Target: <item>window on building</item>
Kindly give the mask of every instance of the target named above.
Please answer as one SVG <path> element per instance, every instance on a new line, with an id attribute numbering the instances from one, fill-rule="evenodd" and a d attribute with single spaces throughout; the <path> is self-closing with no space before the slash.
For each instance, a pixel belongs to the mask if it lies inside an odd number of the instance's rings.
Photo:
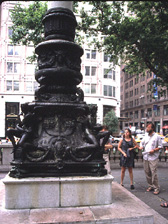
<path id="1" fill-rule="evenodd" d="M 138 95 L 139 93 L 139 89 L 137 87 L 135 90 L 135 95 Z"/>
<path id="2" fill-rule="evenodd" d="M 90 76 L 90 67 L 89 66 L 85 66 L 85 76 Z"/>
<path id="3" fill-rule="evenodd" d="M 14 81 L 10 80 L 7 80 L 6 83 L 6 91 L 19 91 L 19 81 L 15 81 L 14 79 Z"/>
<path id="4" fill-rule="evenodd" d="M 96 59 L 96 50 L 91 50 L 91 59 Z"/>
<path id="5" fill-rule="evenodd" d="M 141 118 L 144 118 L 144 110 L 141 110 Z"/>
<path id="6" fill-rule="evenodd" d="M 19 111 L 19 103 L 7 102 L 6 103 L 6 115 L 8 115 L 13 114 L 18 115 Z"/>
<path id="7" fill-rule="evenodd" d="M 130 101 L 130 108 L 134 107 L 133 106 L 133 101 Z"/>
<path id="8" fill-rule="evenodd" d="M 141 81 L 145 81 L 145 76 L 143 75 L 142 74 L 140 79 Z"/>
<path id="9" fill-rule="evenodd" d="M 90 50 L 88 49 L 85 50 L 86 59 L 90 59 Z"/>
<path id="10" fill-rule="evenodd" d="M 13 30 L 10 28 L 8 28 L 8 38 L 11 38 L 13 33 Z"/>
<path id="11" fill-rule="evenodd" d="M 125 89 L 129 88 L 128 87 L 128 83 L 125 83 Z"/>
<path id="12" fill-rule="evenodd" d="M 164 105 L 163 111 L 163 115 L 168 115 L 168 105 Z"/>
<path id="13" fill-rule="evenodd" d="M 13 83 L 13 87 L 14 91 L 19 91 L 19 81 L 14 81 Z"/>
<path id="14" fill-rule="evenodd" d="M 160 106 L 156 105 L 153 105 L 153 111 L 155 116 L 160 116 Z"/>
<path id="15" fill-rule="evenodd" d="M 104 62 L 110 62 L 110 56 L 104 53 Z"/>
<path id="16" fill-rule="evenodd" d="M 130 83 L 130 87 L 134 86 L 133 85 L 133 80 L 131 80 Z"/>
<path id="17" fill-rule="evenodd" d="M 113 71 L 113 78 L 114 82 L 116 79 L 116 75 L 114 69 Z"/>
<path id="18" fill-rule="evenodd" d="M 96 94 L 96 84 L 85 84 L 85 86 L 84 90 L 86 94 Z"/>
<path id="19" fill-rule="evenodd" d="M 91 94 L 96 94 L 96 84 L 91 84 Z"/>
<path id="20" fill-rule="evenodd" d="M 96 50 L 85 49 L 85 55 L 86 59 L 96 59 Z"/>
<path id="21" fill-rule="evenodd" d="M 147 115 L 148 117 L 152 117 L 152 110 L 153 109 L 149 108 L 147 110 Z"/>
<path id="22" fill-rule="evenodd" d="M 147 103 L 152 102 L 152 96 L 151 95 L 147 95 Z"/>
<path id="23" fill-rule="evenodd" d="M 15 56 L 20 55 L 20 46 L 18 46 L 8 45 L 8 55 L 11 56 Z"/>
<path id="24" fill-rule="evenodd" d="M 139 77 L 135 77 L 135 84 L 137 84 L 139 80 Z"/>
<path id="25" fill-rule="evenodd" d="M 113 80 L 115 81 L 116 78 L 115 71 L 110 69 L 104 69 L 104 78 L 114 79 Z"/>
<path id="26" fill-rule="evenodd" d="M 11 80 L 7 80 L 6 85 L 6 90 L 8 91 L 12 91 L 12 81 Z"/>
<path id="27" fill-rule="evenodd" d="M 130 97 L 134 96 L 133 95 L 133 90 L 131 90 L 130 93 Z"/>
<path id="28" fill-rule="evenodd" d="M 107 78 L 112 79 L 112 70 L 106 69 L 104 69 L 104 78 Z"/>
<path id="29" fill-rule="evenodd" d="M 6 102 L 6 108 L 5 112 L 6 110 L 5 119 L 5 134 L 6 136 L 6 132 L 8 128 L 15 128 L 17 123 L 18 123 L 19 106 L 19 103 L 15 102 Z"/>
<path id="30" fill-rule="evenodd" d="M 106 85 L 104 85 L 104 96 L 112 96 L 110 97 L 114 96 L 111 94 L 113 93 L 112 90 L 112 86 Z"/>
<path id="31" fill-rule="evenodd" d="M 113 86 L 113 97 L 116 97 L 116 87 Z"/>
<path id="32" fill-rule="evenodd" d="M 136 120 L 138 117 L 138 111 L 137 112 L 136 110 L 134 115 Z"/>
<path id="33" fill-rule="evenodd" d="M 144 85 L 140 87 L 140 92 L 143 93 L 145 92 L 145 85 Z"/>
<path id="34" fill-rule="evenodd" d="M 17 75 L 20 71 L 20 63 L 14 62 L 7 62 L 7 73 L 17 73 Z"/>
<path id="35" fill-rule="evenodd" d="M 125 103 L 125 107 L 127 110 L 128 106 L 128 102 Z"/>
<path id="36" fill-rule="evenodd" d="M 133 119 L 133 112 L 130 112 L 130 118 Z"/>
<path id="37" fill-rule="evenodd" d="M 12 45 L 8 45 L 8 55 L 13 55 L 14 54 L 14 50 Z"/>
<path id="38" fill-rule="evenodd" d="M 94 67 L 86 66 L 85 67 L 85 76 L 91 76 L 89 75 L 94 76 L 96 75 L 96 70 L 97 68 L 93 66 Z"/>
<path id="39" fill-rule="evenodd" d="M 91 67 L 91 76 L 95 76 L 96 74 L 96 67 Z"/>

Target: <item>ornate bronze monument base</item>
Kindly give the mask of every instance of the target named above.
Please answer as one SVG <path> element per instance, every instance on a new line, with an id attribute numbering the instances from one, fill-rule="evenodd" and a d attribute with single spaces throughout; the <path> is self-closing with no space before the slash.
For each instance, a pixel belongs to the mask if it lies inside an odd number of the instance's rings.
<path id="1" fill-rule="evenodd" d="M 106 141 L 110 133 L 101 132 L 101 126 L 96 125 L 96 117 L 97 107 L 87 105 L 84 101 L 84 95 L 82 89 L 76 86 L 82 81 L 82 75 L 80 72 L 81 57 L 83 53 L 83 49 L 73 42 L 75 34 L 76 19 L 71 10 L 63 8 L 54 8 L 48 10 L 43 20 L 45 31 L 45 41 L 41 43 L 36 47 L 35 51 L 38 56 L 38 69 L 35 74 L 35 77 L 40 86 L 35 93 L 35 102 L 27 103 L 21 105 L 22 112 L 24 119 L 17 125 L 16 129 L 12 129 L 8 130 L 8 135 L 12 142 L 14 147 L 14 159 L 12 162 L 13 167 L 9 175 L 12 177 L 24 178 L 25 177 L 50 177 L 73 176 L 102 176 L 108 174 L 104 167 L 105 163 L 103 156 L 104 141 L 100 145 L 100 139 L 105 137 Z M 20 141 L 16 144 L 13 136 L 19 137 Z"/>

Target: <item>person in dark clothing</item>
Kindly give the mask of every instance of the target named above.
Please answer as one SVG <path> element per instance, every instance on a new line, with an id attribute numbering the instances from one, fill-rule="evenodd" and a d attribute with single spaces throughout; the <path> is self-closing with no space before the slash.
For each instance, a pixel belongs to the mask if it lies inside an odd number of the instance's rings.
<path id="1" fill-rule="evenodd" d="M 123 183 L 126 168 L 128 168 L 130 179 L 130 188 L 133 189 L 135 188 L 133 184 L 133 169 L 132 169 L 134 166 L 134 154 L 133 150 L 136 148 L 140 148 L 139 147 L 137 143 L 134 138 L 132 138 L 131 130 L 129 129 L 125 129 L 125 132 L 123 136 L 123 139 L 121 139 L 118 145 L 118 149 L 121 153 L 120 163 L 121 169 L 121 185 L 124 186 Z"/>

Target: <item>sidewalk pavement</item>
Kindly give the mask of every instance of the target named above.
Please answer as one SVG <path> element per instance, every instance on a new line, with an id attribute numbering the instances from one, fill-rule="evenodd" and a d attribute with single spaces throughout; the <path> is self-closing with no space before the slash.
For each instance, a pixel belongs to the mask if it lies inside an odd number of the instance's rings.
<path id="1" fill-rule="evenodd" d="M 91 206 L 78 207 L 60 208 L 50 208 L 32 209 L 34 208 L 26 209 L 4 209 L 4 196 L 5 196 L 4 192 L 5 190 L 2 181 L 0 181 L 0 216 L 1 224 L 14 224 L 12 223 L 21 224 L 25 224 L 54 223 L 52 224 L 61 223 L 70 224 L 74 223 L 78 223 L 84 224 L 88 223 L 93 224 L 101 224 L 114 223 L 119 224 L 123 223 L 136 224 L 141 223 L 164 224 L 168 224 L 168 220 L 166 219 L 135 196 L 126 189 L 116 182 L 112 182 L 112 193 L 113 203 L 109 205 Z"/>
<path id="2" fill-rule="evenodd" d="M 142 163 L 140 163 L 140 162 L 135 164 L 135 168 L 133 170 L 134 179 L 134 183 L 135 189 L 133 190 L 130 189 L 130 181 L 129 177 L 128 170 L 126 170 L 124 181 L 124 186 L 123 188 L 129 191 L 147 205 L 157 212 L 162 216 L 168 220 L 168 208 L 163 208 L 159 205 L 164 201 L 168 201 L 168 168 L 167 164 L 162 166 L 160 165 L 158 169 L 158 176 L 160 187 L 160 193 L 159 195 L 155 195 L 151 192 L 146 192 L 147 186 L 148 188 L 145 175 Z M 121 170 L 119 166 L 119 162 L 115 161 L 115 165 L 113 161 L 109 161 L 111 162 L 111 168 L 112 172 L 111 173 L 114 178 L 114 182 L 116 183 L 120 183 L 120 178 Z M 0 179 L 1 179 L 6 175 L 8 170 L 9 170 L 9 166 L 3 167 L 0 164 Z"/>
<path id="3" fill-rule="evenodd" d="M 151 192 L 146 192 L 147 186 L 148 188 L 144 171 L 142 167 L 140 168 L 136 167 L 133 169 L 134 183 L 135 189 L 133 190 L 130 189 L 130 180 L 128 170 L 126 170 L 123 185 L 124 183 L 124 188 L 131 192 L 133 194 L 141 200 L 150 207 L 156 211 L 161 215 L 168 220 L 168 208 L 163 208 L 159 205 L 164 201 L 168 201 L 168 168 L 166 167 L 159 167 L 158 170 L 158 176 L 160 187 L 160 193 L 157 195 L 155 195 Z M 114 169 L 112 165 L 111 168 L 112 172 L 111 173 L 114 178 L 114 182 L 120 183 L 121 169 Z"/>

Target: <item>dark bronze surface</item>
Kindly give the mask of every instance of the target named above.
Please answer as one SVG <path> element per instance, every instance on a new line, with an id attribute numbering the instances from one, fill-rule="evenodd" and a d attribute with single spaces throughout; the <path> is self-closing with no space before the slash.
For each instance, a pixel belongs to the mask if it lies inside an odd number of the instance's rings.
<path id="1" fill-rule="evenodd" d="M 39 44 L 35 50 L 38 56 L 38 69 L 34 76 L 39 84 L 39 88 L 35 91 L 35 101 L 28 103 L 22 104 L 21 108 L 22 110 L 23 120 L 19 122 L 15 129 L 8 129 L 8 136 L 11 140 L 14 147 L 13 151 L 14 155 L 14 159 L 11 163 L 13 167 L 9 175 L 17 178 L 28 177 L 71 176 L 100 176 L 108 174 L 104 167 L 105 163 L 103 156 L 104 143 L 100 144 L 100 139 L 109 134 L 100 132 L 102 128 L 101 125 L 96 124 L 96 119 L 97 107 L 87 105 L 84 101 L 84 94 L 81 88 L 76 86 L 82 81 L 82 75 L 80 72 L 81 57 L 83 53 L 83 49 L 72 41 L 74 41 L 75 28 L 77 24 L 75 17 L 71 11 L 61 8 L 55 8 L 47 12 L 43 20 L 45 31 L 45 41 Z M 16 144 L 14 136 L 20 138 Z"/>

